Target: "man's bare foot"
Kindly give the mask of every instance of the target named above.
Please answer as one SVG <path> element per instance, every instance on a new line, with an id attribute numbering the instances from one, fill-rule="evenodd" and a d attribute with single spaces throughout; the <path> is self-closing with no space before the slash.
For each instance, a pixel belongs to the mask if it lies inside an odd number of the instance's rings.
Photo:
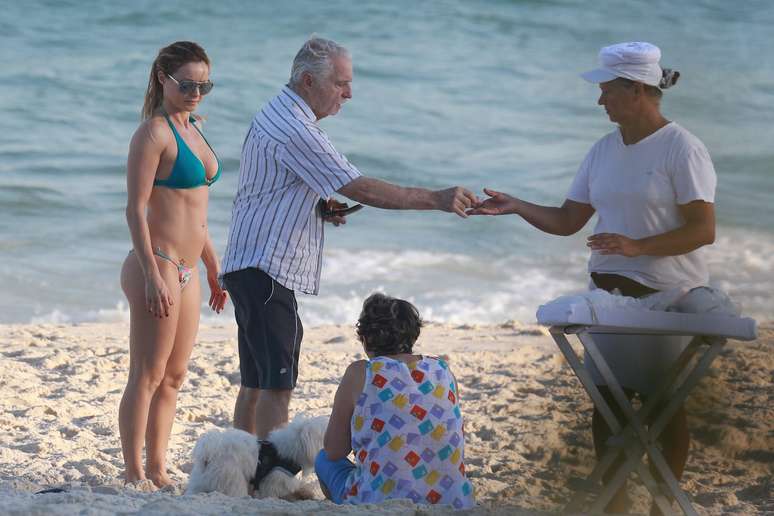
<path id="1" fill-rule="evenodd" d="M 619 489 L 605 508 L 605 512 L 617 514 L 622 513 L 627 513 L 631 506 L 631 502 L 625 488 Z"/>
<path id="2" fill-rule="evenodd" d="M 650 512 L 650 516 L 662 516 L 662 512 L 661 511 L 658 507 L 654 501 L 651 506 Z"/>

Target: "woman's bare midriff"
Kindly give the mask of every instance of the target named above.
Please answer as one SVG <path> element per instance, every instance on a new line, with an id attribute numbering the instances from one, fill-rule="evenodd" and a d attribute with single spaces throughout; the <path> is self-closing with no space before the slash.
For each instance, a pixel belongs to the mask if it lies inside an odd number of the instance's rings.
<path id="1" fill-rule="evenodd" d="M 176 261 L 183 260 L 190 266 L 196 266 L 206 241 L 207 229 L 208 188 L 204 186 L 190 189 L 174 189 L 163 187 L 154 187 L 148 203 L 147 220 L 153 249 L 159 248 Z"/>

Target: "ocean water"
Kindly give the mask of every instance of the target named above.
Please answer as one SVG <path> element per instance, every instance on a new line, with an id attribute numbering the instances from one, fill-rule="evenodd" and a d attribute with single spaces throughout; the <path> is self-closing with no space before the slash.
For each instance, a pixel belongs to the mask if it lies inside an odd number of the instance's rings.
<path id="1" fill-rule="evenodd" d="M 210 53 L 215 88 L 198 111 L 207 118 L 205 132 L 223 162 L 223 179 L 211 189 L 210 232 L 220 253 L 224 250 L 237 175 L 240 146 L 254 112 L 287 81 L 293 55 L 311 33 L 335 39 L 350 49 L 354 59 L 354 97 L 339 114 L 321 122 L 338 148 L 365 174 L 397 183 L 437 188 L 460 184 L 477 191 L 486 185 L 539 203 L 560 204 L 587 149 L 613 127 L 596 103 L 598 90 L 577 76 L 595 65 L 598 47 L 618 41 L 648 40 L 663 48 L 663 64 L 683 72 L 679 85 L 666 93 L 662 111 L 705 141 L 718 171 L 717 242 L 706 250 L 714 284 L 730 293 L 747 315 L 772 320 L 774 273 L 774 59 L 774 3 L 713 0 L 688 2 L 476 1 L 396 1 L 176 2 L 35 1 L 3 3 L 0 18 L 0 136 L 0 323 L 106 321 L 126 319 L 128 311 L 118 282 L 120 265 L 131 245 L 124 218 L 126 157 L 129 139 L 137 126 L 150 65 L 159 47 L 179 39 L 197 40 Z M 512 319 L 531 323 L 538 304 L 586 286 L 586 238 L 594 224 L 571 238 L 544 235 L 516 217 L 460 219 L 450 214 L 366 209 L 351 217 L 347 226 L 327 229 L 322 288 L 319 296 L 298 296 L 305 325 L 353 322 L 363 298 L 376 289 L 413 300 L 427 319 L 464 323 L 494 323 Z M 203 308 L 206 322 L 232 323 L 231 310 L 216 317 Z"/>

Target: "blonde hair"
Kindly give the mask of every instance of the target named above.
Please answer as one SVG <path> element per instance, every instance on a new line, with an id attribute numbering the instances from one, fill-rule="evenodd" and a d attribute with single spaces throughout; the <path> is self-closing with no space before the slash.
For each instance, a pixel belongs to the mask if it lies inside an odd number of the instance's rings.
<path id="1" fill-rule="evenodd" d="M 142 119 L 147 121 L 161 105 L 163 98 L 162 85 L 158 78 L 158 71 L 172 76 L 181 66 L 191 62 L 204 62 L 209 68 L 210 64 L 208 56 L 202 47 L 195 42 L 185 41 L 178 41 L 160 49 L 157 56 L 152 65 L 142 111 Z"/>

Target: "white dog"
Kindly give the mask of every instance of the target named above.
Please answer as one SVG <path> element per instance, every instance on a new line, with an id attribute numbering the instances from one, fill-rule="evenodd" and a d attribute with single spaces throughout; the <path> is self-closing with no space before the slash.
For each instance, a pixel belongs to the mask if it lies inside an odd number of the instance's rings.
<path id="1" fill-rule="evenodd" d="M 286 426 L 272 431 L 264 442 L 247 432 L 235 429 L 210 431 L 201 436 L 193 449 L 193 466 L 185 494 L 190 494 L 215 491 L 232 496 L 252 496 L 257 498 L 274 497 L 292 500 L 315 498 L 318 491 L 316 479 L 308 482 L 297 476 L 299 470 L 306 476 L 314 471 L 314 459 L 323 445 L 323 440 L 328 420 L 326 416 L 310 417 L 298 415 Z"/>

